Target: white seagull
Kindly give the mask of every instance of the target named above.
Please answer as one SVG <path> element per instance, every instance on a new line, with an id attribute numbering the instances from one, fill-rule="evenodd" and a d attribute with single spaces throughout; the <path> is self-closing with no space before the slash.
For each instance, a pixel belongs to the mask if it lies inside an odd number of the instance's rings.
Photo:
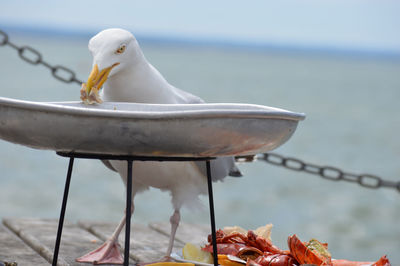
<path id="1" fill-rule="evenodd" d="M 174 87 L 168 83 L 162 75 L 146 59 L 141 50 L 135 37 L 129 32 L 122 29 L 115 28 L 102 31 L 93 37 L 89 42 L 88 47 L 93 57 L 93 68 L 86 84 L 82 84 L 81 99 L 86 103 L 100 103 L 104 101 L 166 104 L 190 104 L 203 103 L 204 101 L 198 97 Z M 169 260 L 172 249 L 176 231 L 180 221 L 180 208 L 185 205 L 192 208 L 198 204 L 198 195 L 207 193 L 206 167 L 204 162 L 138 162 L 133 163 L 133 197 L 137 193 L 152 187 L 170 192 L 174 211 L 170 219 L 171 227 L 171 233 L 168 248 L 164 260 Z M 125 215 L 111 237 L 99 248 L 77 259 L 78 262 L 89 262 L 99 264 L 111 263 L 122 264 L 123 260 L 118 247 L 118 237 L 125 224 Z M 241 176 L 240 170 L 235 166 L 233 157 L 225 157 L 211 161 L 211 168 L 213 181 L 221 180 L 227 176 Z M 126 185 L 127 181 L 127 163 L 123 161 L 108 161 L 104 163 L 110 168 L 118 172 Z M 98 94 L 102 86 L 103 90 Z M 134 205 L 132 201 L 132 213 Z"/>

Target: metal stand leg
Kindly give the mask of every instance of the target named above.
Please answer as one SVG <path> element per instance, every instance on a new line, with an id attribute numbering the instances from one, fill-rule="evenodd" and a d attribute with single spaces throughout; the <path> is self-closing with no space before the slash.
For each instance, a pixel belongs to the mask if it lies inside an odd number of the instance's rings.
<path id="1" fill-rule="evenodd" d="M 74 157 L 70 157 L 70 159 L 68 169 L 65 186 L 62 204 L 60 216 L 58 226 L 57 236 L 55 246 L 52 265 L 55 266 L 57 265 L 59 249 L 60 245 L 63 226 L 65 213 L 67 202 L 69 190 L 70 183 L 72 172 L 74 160 Z"/>
<path id="2" fill-rule="evenodd" d="M 210 210 L 211 228 L 212 238 L 213 252 L 214 266 L 218 266 L 218 256 L 217 252 L 216 235 L 215 223 L 214 204 L 213 200 L 212 181 L 211 175 L 210 160 L 206 161 L 207 177 L 208 185 L 209 205 Z"/>
<path id="3" fill-rule="evenodd" d="M 126 209 L 126 219 L 125 236 L 125 240 L 124 261 L 124 265 L 127 266 L 129 265 L 129 261 L 130 241 L 131 217 L 131 213 L 132 209 L 131 210 L 132 204 L 132 160 L 127 160 L 127 166 L 128 164 L 127 171 L 127 188 Z"/>

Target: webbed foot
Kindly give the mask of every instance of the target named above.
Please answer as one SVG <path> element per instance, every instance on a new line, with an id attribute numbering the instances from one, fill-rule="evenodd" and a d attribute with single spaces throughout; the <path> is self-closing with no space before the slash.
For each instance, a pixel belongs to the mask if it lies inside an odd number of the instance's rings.
<path id="1" fill-rule="evenodd" d="M 76 259 L 77 262 L 83 262 L 97 264 L 123 264 L 124 261 L 120 253 L 119 248 L 119 244 L 115 242 L 108 240 L 105 243 L 95 250 L 81 257 Z"/>

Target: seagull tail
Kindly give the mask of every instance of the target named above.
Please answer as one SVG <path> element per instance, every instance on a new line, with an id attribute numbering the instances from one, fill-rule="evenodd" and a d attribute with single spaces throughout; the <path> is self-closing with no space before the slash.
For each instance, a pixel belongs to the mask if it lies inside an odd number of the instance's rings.
<path id="1" fill-rule="evenodd" d="M 243 175 L 241 171 L 235 166 L 229 171 L 229 176 L 236 177 L 242 177 Z"/>

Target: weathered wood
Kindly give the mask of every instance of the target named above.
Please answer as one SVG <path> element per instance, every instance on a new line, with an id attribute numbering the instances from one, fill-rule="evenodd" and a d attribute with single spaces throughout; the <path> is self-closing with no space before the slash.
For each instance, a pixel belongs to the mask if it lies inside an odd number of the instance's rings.
<path id="1" fill-rule="evenodd" d="M 138 262 L 149 262 L 159 260 L 164 256 L 168 246 L 169 237 L 154 230 L 147 226 L 139 224 L 132 224 L 131 233 L 131 244 L 130 257 Z M 110 223 L 86 221 L 79 221 L 78 224 L 104 241 L 110 237 L 117 225 L 116 223 Z M 183 245 L 177 241 L 174 246 L 174 251 L 182 250 Z M 119 242 L 123 250 L 124 236 L 122 233 L 119 238 Z"/>
<path id="2" fill-rule="evenodd" d="M 45 258 L 48 262 L 52 261 L 57 229 L 58 220 L 54 219 L 3 219 L 3 223 L 33 249 Z M 75 262 L 75 258 L 85 254 L 87 250 L 91 250 L 98 246 L 99 239 L 76 225 L 66 221 L 64 225 L 58 262 L 58 265 L 83 265 L 83 264 Z"/>
<path id="3" fill-rule="evenodd" d="M 48 265 L 48 262 L 36 252 L 31 248 L 27 245 L 12 232 L 8 229 L 2 225 L 0 225 L 0 262 L 10 262 L 8 263 L 14 262 L 19 263 L 17 264 L 21 266 L 28 265 L 37 265 L 39 266 L 44 265 Z"/>
<path id="4" fill-rule="evenodd" d="M 200 245 L 204 245 L 207 241 L 207 236 L 211 233 L 211 229 L 209 225 L 197 225 L 193 224 L 181 223 L 178 228 L 176 235 L 176 241 L 183 245 L 189 243 Z M 170 224 L 168 223 L 155 222 L 149 224 L 149 227 L 156 231 L 169 237 L 170 233 Z"/>
<path id="5" fill-rule="evenodd" d="M 12 219 L 3 219 L 4 227 L 0 225 L 0 260 L 9 261 L 17 261 L 19 265 L 49 265 L 52 260 L 58 222 L 56 219 L 44 219 L 22 218 Z M 86 221 L 80 221 L 76 225 L 65 220 L 61 242 L 58 265 L 88 265 L 75 262 L 75 259 L 98 247 L 112 235 L 117 223 Z M 158 260 L 164 256 L 169 242 L 170 227 L 170 223 L 153 223 L 148 226 L 139 224 L 133 224 L 131 234 L 131 245 L 130 256 L 132 265 L 138 262 L 149 262 Z M 190 242 L 196 244 L 204 244 L 210 231 L 209 226 L 188 224 L 183 223 L 178 228 L 173 252 L 179 252 L 185 243 Z M 124 245 L 124 234 L 121 233 L 119 241 L 122 248 Z"/>

